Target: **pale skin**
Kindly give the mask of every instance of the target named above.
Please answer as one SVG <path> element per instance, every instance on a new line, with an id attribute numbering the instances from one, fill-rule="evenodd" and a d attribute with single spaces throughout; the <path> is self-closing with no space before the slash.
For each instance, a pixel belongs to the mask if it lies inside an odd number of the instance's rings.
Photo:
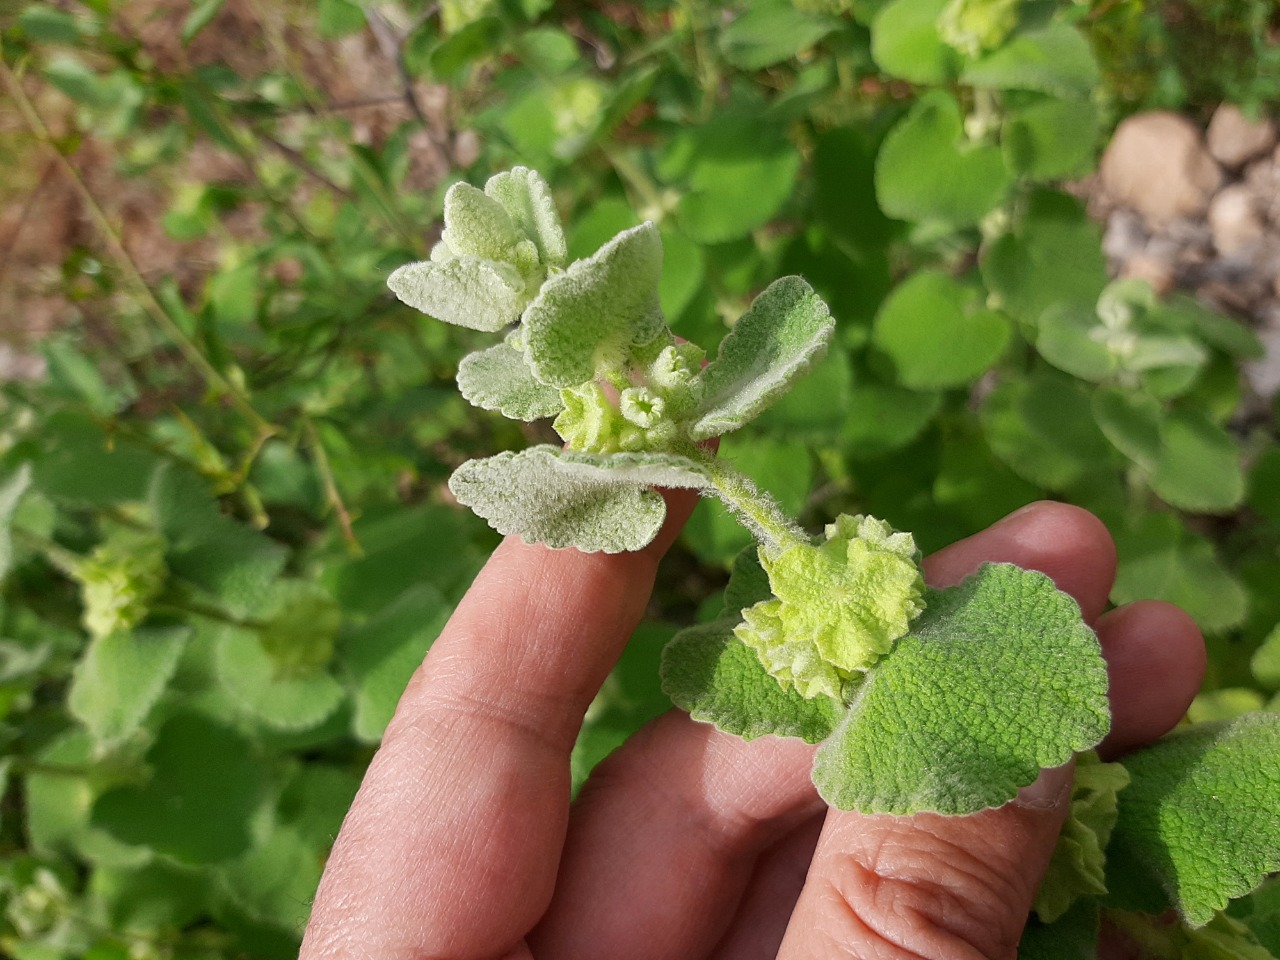
<path id="1" fill-rule="evenodd" d="M 1012 958 L 1065 814 L 1072 776 L 1070 766 L 1047 771 L 1013 803 L 966 818 L 865 816 L 826 809 L 808 778 L 814 748 L 796 740 L 765 737 L 747 744 L 673 710 L 646 727 L 601 765 L 571 806 L 569 755 L 584 714 L 645 610 L 657 565 L 692 505 L 689 496 L 671 495 L 671 518 L 656 542 L 639 553 L 610 555 L 550 550 L 508 538 L 490 559 L 409 685 L 337 839 L 320 886 L 302 949 L 302 960 L 753 960 L 801 958 L 891 960 Z M 1200 683 L 1206 655 L 1192 620 L 1170 604 L 1147 601 L 1106 609 L 1115 570 L 1115 550 L 1103 524 L 1077 507 L 1041 502 L 931 556 L 924 567 L 933 586 L 955 584 L 984 561 L 1007 561 L 1044 572 L 1078 601 L 1101 641 L 1109 666 L 1113 727 L 1101 750 L 1110 759 L 1156 739 L 1179 721 Z"/>

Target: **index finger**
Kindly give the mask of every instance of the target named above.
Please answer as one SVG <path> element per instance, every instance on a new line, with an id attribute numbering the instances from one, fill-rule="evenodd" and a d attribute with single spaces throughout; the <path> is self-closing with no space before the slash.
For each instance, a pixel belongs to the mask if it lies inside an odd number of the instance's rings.
<path id="1" fill-rule="evenodd" d="M 584 714 L 644 612 L 659 561 L 695 501 L 686 493 L 668 495 L 669 518 L 658 538 L 641 552 L 611 555 L 551 550 L 509 537 L 490 558 L 411 681 L 367 773 L 330 856 L 303 943 L 302 957 L 377 957 L 389 960 L 446 956 L 500 956 L 516 947 L 550 902 L 566 826 L 570 791 L 569 756 Z"/>

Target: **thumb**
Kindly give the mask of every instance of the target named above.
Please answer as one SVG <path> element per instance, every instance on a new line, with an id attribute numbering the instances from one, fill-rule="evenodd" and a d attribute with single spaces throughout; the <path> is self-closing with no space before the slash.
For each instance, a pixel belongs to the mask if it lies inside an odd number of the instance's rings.
<path id="1" fill-rule="evenodd" d="M 875 816 L 832 810 L 828 813 L 805 884 L 778 955 L 779 960 L 794 958 L 864 958 L 868 960 L 995 960 L 1015 957 L 1020 936 L 1069 808 L 1073 764 L 1045 771 L 1011 803 L 963 818 L 924 814 L 909 817 Z"/>

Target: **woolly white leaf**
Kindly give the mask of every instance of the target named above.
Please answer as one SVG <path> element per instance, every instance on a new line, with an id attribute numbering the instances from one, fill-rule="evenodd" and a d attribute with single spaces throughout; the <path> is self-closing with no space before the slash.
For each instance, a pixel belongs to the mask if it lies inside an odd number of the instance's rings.
<path id="1" fill-rule="evenodd" d="M 480 258 L 496 261 L 512 261 L 514 247 L 522 238 L 503 205 L 487 193 L 464 182 L 453 184 L 446 194 L 443 205 L 446 227 L 441 238 L 455 256 Z"/>
<path id="2" fill-rule="evenodd" d="M 801 277 L 780 278 L 760 294 L 722 342 L 716 359 L 702 371 L 703 395 L 690 435 L 695 439 L 705 439 L 737 429 L 747 423 L 787 391 L 789 385 L 823 355 L 835 327 L 825 303 Z"/>
<path id="3" fill-rule="evenodd" d="M 463 257 L 439 262 L 427 261 L 408 264 L 397 269 L 388 279 L 388 286 L 401 301 L 441 321 L 485 332 L 496 332 L 516 320 L 525 304 L 525 283 L 516 269 L 507 264 L 471 257 Z"/>
<path id="4" fill-rule="evenodd" d="M 544 383 L 571 388 L 587 382 L 608 371 L 621 368 L 636 346 L 650 342 L 664 330 L 664 323 L 659 304 L 658 285 L 662 262 L 662 246 L 657 228 L 650 222 L 618 234 L 589 259 L 577 261 L 564 273 L 547 281 L 525 314 L 523 329 L 527 354 L 536 377 Z"/>
<path id="5" fill-rule="evenodd" d="M 704 472 L 695 462 L 682 457 L 660 454 L 621 454 L 599 455 L 565 452 L 547 444 L 462 464 L 448 482 L 458 501 L 468 506 L 504 535 L 516 535 L 528 542 L 540 542 L 554 548 L 577 547 L 582 550 L 612 553 L 639 549 L 653 540 L 665 516 L 665 502 L 645 486 L 698 487 L 705 485 Z"/>
<path id="6" fill-rule="evenodd" d="M 463 358 L 457 371 L 457 381 L 461 394 L 472 404 L 485 410 L 495 410 L 510 418 L 525 421 L 555 416 L 564 406 L 558 389 L 544 385 L 535 379 L 522 351 L 508 340 L 487 349 L 474 352 Z"/>
<path id="7" fill-rule="evenodd" d="M 536 245 L 542 265 L 562 268 L 568 259 L 566 242 L 548 185 L 537 172 L 525 167 L 516 167 L 511 170 L 494 176 L 486 183 L 484 192 L 501 204 L 518 230 Z"/>

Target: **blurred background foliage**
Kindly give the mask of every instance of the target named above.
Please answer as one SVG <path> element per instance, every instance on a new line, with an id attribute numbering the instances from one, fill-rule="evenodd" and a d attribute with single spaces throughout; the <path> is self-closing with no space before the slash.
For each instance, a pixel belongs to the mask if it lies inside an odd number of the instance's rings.
<path id="1" fill-rule="evenodd" d="M 393 267 L 425 256 L 436 236 L 444 189 L 523 163 L 551 181 L 577 258 L 644 217 L 660 223 L 666 254 L 662 303 L 677 332 L 710 350 L 761 287 L 781 273 L 803 273 L 830 303 L 839 325 L 835 349 L 794 395 L 720 449 L 813 528 L 840 511 L 877 513 L 934 550 L 1041 496 L 1091 508 L 1113 529 L 1122 562 L 1113 600 L 1160 597 L 1188 608 L 1210 637 L 1211 671 L 1193 720 L 1267 706 L 1280 680 L 1280 474 L 1275 403 L 1248 396 L 1237 370 L 1261 350 L 1248 322 L 1130 280 L 1111 284 L 1097 226 L 1077 196 L 1117 121 L 1147 107 L 1173 108 L 1203 122 L 1222 99 L 1256 111 L 1280 95 L 1275 5 L 1264 1 L 903 0 L 565 3 L 528 0 L 285 3 L 274 0 L 4 1 L 0 200 L 31 243 L 0 251 L 0 304 L 9 370 L 0 397 L 0 951 L 21 960 L 293 956 L 331 840 L 405 683 L 497 537 L 450 500 L 443 481 L 462 460 L 550 436 L 468 407 L 451 382 L 458 358 L 481 343 L 399 305 L 383 285 Z M 748 538 L 713 504 L 702 504 L 665 568 L 646 622 L 589 714 L 574 759 L 575 779 L 665 705 L 657 684 L 657 651 L 678 626 L 716 611 L 727 564 Z"/>

